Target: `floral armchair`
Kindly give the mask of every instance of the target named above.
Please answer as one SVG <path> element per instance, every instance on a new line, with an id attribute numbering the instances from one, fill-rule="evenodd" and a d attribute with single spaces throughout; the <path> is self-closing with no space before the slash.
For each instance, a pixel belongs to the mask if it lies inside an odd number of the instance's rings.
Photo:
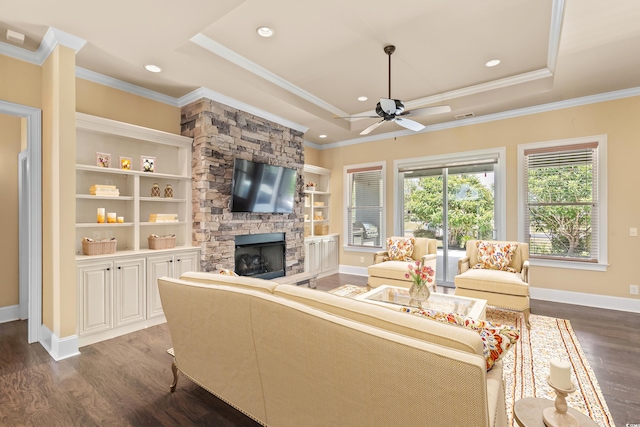
<path id="1" fill-rule="evenodd" d="M 387 250 L 374 253 L 374 264 L 368 267 L 368 283 L 369 287 L 377 287 L 383 285 L 389 285 L 410 288 L 412 283 L 411 279 L 407 277 L 409 263 L 415 263 L 415 261 L 423 261 L 425 266 L 430 266 L 434 272 L 434 279 L 432 283 L 432 291 L 436 291 L 435 273 L 436 269 L 437 243 L 435 239 L 394 236 L 387 238 Z"/>

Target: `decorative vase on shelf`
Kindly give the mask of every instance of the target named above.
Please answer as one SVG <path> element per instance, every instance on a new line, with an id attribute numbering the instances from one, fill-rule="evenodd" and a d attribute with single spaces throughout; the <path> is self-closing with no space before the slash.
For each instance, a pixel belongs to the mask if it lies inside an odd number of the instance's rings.
<path id="1" fill-rule="evenodd" d="M 420 285 L 413 282 L 409 290 L 409 293 L 411 300 L 418 301 L 416 302 L 421 303 L 429 299 L 430 295 L 430 290 L 426 283 Z"/>
<path id="2" fill-rule="evenodd" d="M 158 184 L 156 183 L 154 183 L 151 189 L 151 197 L 160 197 L 160 188 Z"/>
<path id="3" fill-rule="evenodd" d="M 164 191 L 164 197 L 167 198 L 173 198 L 173 190 L 171 184 L 167 184 Z"/>

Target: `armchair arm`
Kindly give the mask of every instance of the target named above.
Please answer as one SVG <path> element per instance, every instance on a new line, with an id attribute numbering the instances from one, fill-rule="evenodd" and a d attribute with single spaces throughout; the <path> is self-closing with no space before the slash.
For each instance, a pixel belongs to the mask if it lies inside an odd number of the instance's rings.
<path id="1" fill-rule="evenodd" d="M 523 262 L 522 271 L 521 276 L 522 274 L 522 279 L 524 282 L 529 283 L 529 262 L 528 260 Z"/>
<path id="2" fill-rule="evenodd" d="M 386 251 L 377 251 L 379 252 L 375 252 L 374 255 L 373 263 L 376 264 L 380 263 L 384 261 L 384 257 L 386 257 L 388 256 L 388 252 Z"/>
<path id="3" fill-rule="evenodd" d="M 468 270 L 470 267 L 469 262 L 469 258 L 468 256 L 464 256 L 458 260 L 458 270 L 457 274 L 461 274 Z"/>
<path id="4" fill-rule="evenodd" d="M 428 266 L 432 268 L 435 273 L 437 260 L 437 255 L 435 254 L 427 254 L 422 257 L 422 261 L 424 266 Z"/>

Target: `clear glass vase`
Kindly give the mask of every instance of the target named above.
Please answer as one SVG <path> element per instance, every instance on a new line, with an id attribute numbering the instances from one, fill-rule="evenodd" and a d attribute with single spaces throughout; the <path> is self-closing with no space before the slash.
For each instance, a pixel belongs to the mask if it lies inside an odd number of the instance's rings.
<path id="1" fill-rule="evenodd" d="M 430 295 L 430 291 L 426 283 L 420 284 L 412 283 L 412 284 L 409 290 L 409 295 L 412 301 L 419 305 L 423 302 L 429 299 Z"/>

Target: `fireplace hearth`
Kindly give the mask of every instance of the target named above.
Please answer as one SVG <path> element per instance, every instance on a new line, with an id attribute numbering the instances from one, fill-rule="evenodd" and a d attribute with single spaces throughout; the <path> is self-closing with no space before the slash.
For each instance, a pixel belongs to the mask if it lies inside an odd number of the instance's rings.
<path id="1" fill-rule="evenodd" d="M 265 234 L 245 235 L 235 236 L 235 272 L 239 275 L 267 279 L 285 276 L 285 233 L 263 233 Z"/>

